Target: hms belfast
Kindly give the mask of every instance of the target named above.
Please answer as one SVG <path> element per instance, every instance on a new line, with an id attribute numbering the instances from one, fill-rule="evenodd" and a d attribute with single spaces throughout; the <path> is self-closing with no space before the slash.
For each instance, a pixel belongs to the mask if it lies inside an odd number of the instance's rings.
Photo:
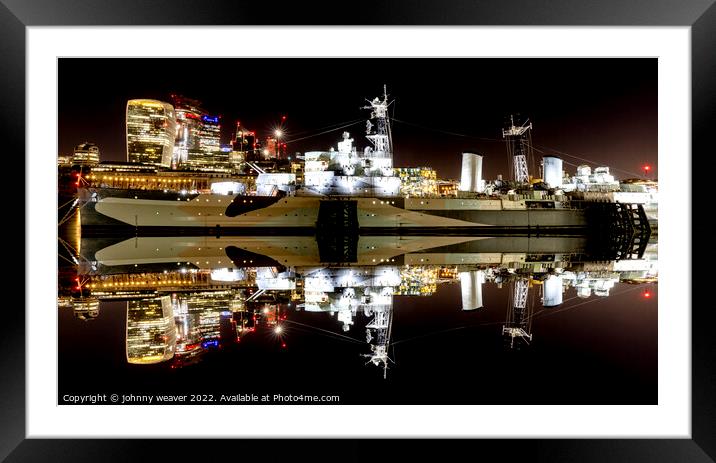
<path id="1" fill-rule="evenodd" d="M 335 150 L 305 152 L 302 157 L 304 178 L 298 179 L 295 173 L 266 172 L 256 166 L 257 175 L 250 191 L 246 183 L 218 180 L 208 190 L 184 189 L 107 188 L 99 178 L 90 180 L 88 186 L 79 189 L 82 236 L 150 236 L 315 235 L 323 249 L 356 248 L 359 236 L 377 235 L 550 236 L 591 236 L 619 256 L 642 253 L 652 231 L 643 202 L 618 201 L 606 194 L 590 195 L 564 187 L 561 159 L 545 156 L 541 189 L 533 186 L 527 167 L 530 126 L 512 124 L 502 132 L 510 154 L 513 182 L 485 182 L 482 177 L 482 155 L 463 152 L 460 188 L 452 195 L 426 194 L 412 195 L 401 192 L 401 180 L 394 171 L 388 95 L 385 89 L 382 97 L 368 101 L 371 114 L 365 126 L 369 145 L 361 151 L 352 145 L 354 141 L 346 131 Z M 339 256 L 330 260 L 345 260 Z"/>

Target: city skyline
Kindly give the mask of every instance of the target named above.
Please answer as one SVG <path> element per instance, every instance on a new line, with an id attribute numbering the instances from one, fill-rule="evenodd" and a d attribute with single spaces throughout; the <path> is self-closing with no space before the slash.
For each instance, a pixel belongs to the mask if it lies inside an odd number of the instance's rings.
<path id="1" fill-rule="evenodd" d="M 656 59 L 392 59 L 113 59 L 60 61 L 60 145 L 75 146 L 72 159 L 58 160 L 58 207 L 60 234 L 58 277 L 61 395 L 70 397 L 110 385 L 124 397 L 152 397 L 159 392 L 192 392 L 212 403 L 240 390 L 250 396 L 308 394 L 316 404 L 329 395 L 344 404 L 471 403 L 655 403 L 657 392 L 658 220 Z M 74 72 L 91 61 L 101 80 Z M 524 377 L 540 377 L 539 387 L 525 388 Z M 79 135 L 90 143 L 68 145 Z"/>
<path id="2" fill-rule="evenodd" d="M 241 59 L 162 59 L 167 69 L 216 69 L 210 81 L 187 72 L 137 76 L 116 71 L 122 67 L 136 68 L 147 59 L 60 59 L 59 154 L 69 153 L 81 141 L 89 140 L 100 146 L 103 160 L 123 160 L 126 152 L 123 108 L 129 99 L 150 98 L 168 102 L 174 93 L 200 100 L 210 113 L 221 115 L 221 144 L 228 144 L 237 119 L 264 139 L 286 116 L 284 136 L 289 154 L 334 147 L 342 130 L 349 131 L 359 147 L 368 145 L 364 138 L 365 100 L 382 93 L 383 83 L 389 87 L 393 125 L 395 167 L 433 166 L 442 178 L 458 178 L 461 151 L 474 151 L 485 155 L 485 173 L 488 178 L 508 174 L 507 157 L 501 131 L 507 117 L 514 113 L 533 122 L 533 144 L 537 158 L 546 153 L 564 158 L 567 172 L 573 172 L 577 164 L 608 165 L 617 178 L 641 177 L 643 165 L 653 166 L 648 176 L 657 176 L 656 59 Z M 108 78 L 95 82 L 76 74 L 83 61 L 90 61 Z M 353 121 L 354 125 L 319 135 L 325 127 Z M 302 77 L 323 68 L 327 76 L 316 80 Z M 344 77 L 339 70 L 351 70 Z M 330 78 L 332 69 L 337 78 Z M 300 88 L 291 82 L 300 81 Z"/>

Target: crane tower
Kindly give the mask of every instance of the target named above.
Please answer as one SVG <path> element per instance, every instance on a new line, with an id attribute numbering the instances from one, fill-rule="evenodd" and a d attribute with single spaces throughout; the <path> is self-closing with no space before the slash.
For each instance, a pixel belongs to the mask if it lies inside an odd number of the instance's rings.
<path id="1" fill-rule="evenodd" d="M 522 125 L 516 126 L 514 122 L 514 117 L 510 115 L 510 126 L 502 130 L 503 137 L 506 141 L 509 160 L 512 166 L 513 180 L 518 183 L 529 183 L 528 158 L 531 154 L 530 132 L 533 125 L 527 120 Z"/>
<path id="2" fill-rule="evenodd" d="M 518 338 L 528 344 L 532 340 L 531 327 L 531 306 L 528 302 L 529 282 L 527 278 L 520 277 L 514 281 L 511 297 L 511 303 L 508 308 L 507 319 L 505 324 L 502 329 L 503 334 L 509 342 L 510 349 L 519 348 L 519 344 L 515 344 Z"/>

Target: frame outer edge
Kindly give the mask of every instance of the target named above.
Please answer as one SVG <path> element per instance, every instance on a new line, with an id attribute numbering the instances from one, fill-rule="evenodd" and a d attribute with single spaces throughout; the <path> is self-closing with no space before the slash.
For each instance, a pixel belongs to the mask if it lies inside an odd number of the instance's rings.
<path id="1" fill-rule="evenodd" d="M 25 55 L 26 45 L 25 26 L 4 4 L 0 3 L 0 91 L 1 98 L 0 125 L 3 154 L 6 160 L 12 163 L 15 172 L 25 173 Z M 25 374 L 25 295 L 24 291 L 6 300 L 2 312 L 3 333 L 0 340 L 0 402 L 0 460 L 4 459 L 25 437 Z M 15 237 L 10 247 L 16 247 L 21 242 L 25 250 L 25 180 L 20 180 L 21 185 L 15 185 L 16 191 L 6 197 L 10 198 L 10 208 L 4 211 L 7 218 L 14 217 L 16 225 L 5 229 L 9 236 Z M 25 279 L 25 264 L 11 258 L 11 265 L 2 270 L 7 281 L 17 280 L 19 274 Z M 24 303 L 17 305 L 17 298 Z"/>
<path id="2" fill-rule="evenodd" d="M 692 26 L 692 199 L 708 198 L 710 180 L 696 181 L 699 176 L 695 169 L 712 169 L 714 148 L 713 133 L 716 119 L 716 3 L 712 5 Z M 709 291 L 695 282 L 694 287 L 702 289 L 702 294 L 691 292 L 693 301 L 692 306 L 692 438 L 712 459 L 716 460 L 716 345 L 714 338 L 713 329 L 716 318 L 713 304 L 705 303 Z M 708 224 L 711 214 L 692 213 L 692 246 L 713 233 Z M 699 260 L 694 259 L 692 265 L 692 275 L 708 275 L 708 268 L 698 268 Z M 692 211 L 704 210 L 696 207 L 695 200 Z M 708 210 L 711 205 L 701 204 Z"/>
<path id="3" fill-rule="evenodd" d="M 3 1 L 0 5 L 0 60 L 3 64 L 3 70 L 0 74 L 0 84 L 4 97 L 3 106 L 8 110 L 0 115 L 0 131 L 6 144 L 7 153 L 24 153 L 25 91 L 25 26 L 8 8 Z M 705 157 L 707 146 L 713 152 L 713 144 L 709 135 L 716 110 L 716 60 L 713 55 L 716 47 L 716 5 L 712 4 L 692 26 L 692 139 L 693 154 L 700 153 Z M 716 373 L 712 367 L 716 352 L 711 329 L 714 319 L 713 311 L 707 306 L 701 306 L 702 310 L 693 312 L 693 384 L 692 401 L 693 439 L 712 460 L 716 454 L 716 410 Z M 8 455 L 25 437 L 25 397 L 24 314 L 9 310 L 4 313 L 8 317 L 4 335 L 0 339 L 0 348 L 7 352 L 16 350 L 17 345 L 23 346 L 23 354 L 13 359 L 8 356 L 0 357 L 0 387 L 5 394 L 0 395 L 0 407 L 3 411 L 0 420 L 0 460 Z M 705 218 L 693 215 L 694 231 L 706 231 Z M 697 186 L 694 182 L 693 196 L 698 196 Z"/>
<path id="4" fill-rule="evenodd" d="M 168 0 L 0 0 L 5 3 L 22 22 L 29 26 L 96 25 L 206 25 L 442 25 L 446 26 L 491 25 L 503 26 L 514 25 L 594 26 L 603 25 L 634 26 L 690 26 L 715 0 L 559 0 L 343 0 L 339 8 L 333 0 L 309 0 L 305 2 L 274 0 L 270 1 L 244 0 L 185 0 L 180 2 Z"/>

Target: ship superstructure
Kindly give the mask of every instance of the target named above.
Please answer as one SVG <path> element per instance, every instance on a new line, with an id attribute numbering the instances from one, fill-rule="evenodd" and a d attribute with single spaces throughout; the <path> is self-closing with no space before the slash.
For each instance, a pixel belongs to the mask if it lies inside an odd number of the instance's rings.
<path id="1" fill-rule="evenodd" d="M 294 194 L 301 196 L 355 196 L 388 197 L 398 196 L 400 191 L 400 179 L 394 176 L 392 144 L 388 114 L 389 102 L 386 87 L 382 97 L 367 101 L 369 105 L 362 108 L 371 110 L 370 117 L 366 122 L 366 137 L 371 144 L 362 150 L 358 150 L 348 132 L 343 132 L 341 141 L 337 145 L 336 149 L 332 148 L 328 151 L 310 151 L 303 154 L 304 168 L 304 183 Z"/>

